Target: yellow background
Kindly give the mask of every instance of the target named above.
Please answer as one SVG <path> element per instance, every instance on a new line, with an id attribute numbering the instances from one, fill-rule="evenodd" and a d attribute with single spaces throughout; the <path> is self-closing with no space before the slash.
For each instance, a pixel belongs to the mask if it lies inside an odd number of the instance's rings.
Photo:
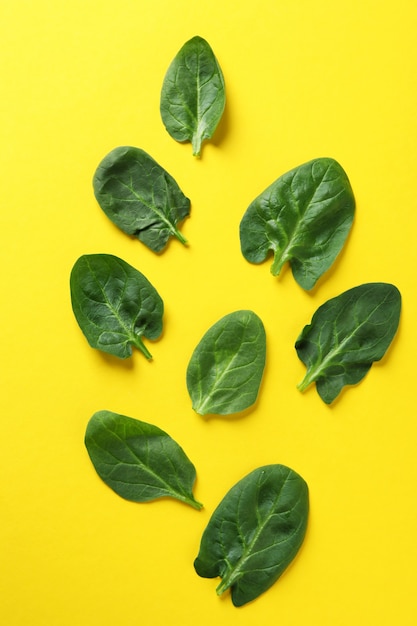
<path id="1" fill-rule="evenodd" d="M 417 623 L 416 567 L 417 563 L 416 358 L 417 347 L 416 244 L 416 201 L 417 125 L 416 116 L 417 6 L 413 0 L 275 0 L 239 1 L 132 0 L 0 0 L 1 349 L 0 560 L 0 623 L 6 626 L 120 626 L 183 624 L 230 626 L 275 623 L 285 626 L 410 626 Z M 239 609 L 214 593 L 219 580 L 200 579 L 192 568 L 202 533 L 215 506 L 234 483 L 257 466 L 282 462 L 300 473 L 310 486 L 311 510 L 308 532 L 300 554 L 276 585 L 252 603 Z M 336 158 L 348 172 L 358 207 L 352 232 L 339 259 L 311 294 L 302 291 L 287 268 L 277 280 L 269 273 L 270 262 L 251 266 L 241 255 L 237 227 L 249 203 L 280 174 L 319 155 Z M 322 402 L 313 387 L 302 395 L 295 389 L 305 370 L 294 349 L 295 339 L 321 303 L 349 288 L 367 281 L 394 282 L 403 294 L 403 309 L 399 333 L 386 356 L 357 387 L 347 389 L 330 408 Z M 71 267 L 81 254 L 97 252 L 116 254 L 145 273 L 165 301 L 164 334 L 158 342 L 146 342 L 155 359 L 149 364 L 138 351 L 127 363 L 90 349 L 72 314 L 68 284 Z M 180 444 L 198 469 L 194 496 L 206 506 L 200 513 L 174 500 L 135 505 L 118 497 L 96 475 L 84 447 L 85 426 L 93 413 L 104 408 L 159 425 Z M 119 231 L 97 207 L 90 182 L 98 162 L 114 147 L 128 144 L 143 148 L 172 174 L 192 203 L 191 216 L 181 226 L 190 246 L 173 241 L 161 256 Z M 267 365 L 258 405 L 241 417 L 204 419 L 193 413 L 185 384 L 185 372 L 191 353 L 204 332 L 223 315 L 240 308 L 251 308 L 264 320 L 268 344 Z M 192 157 L 190 144 L 178 144 L 166 133 L 159 115 L 160 87 L 169 63 L 185 41 L 197 34 L 209 40 L 223 70 L 227 89 L 227 109 L 213 141 L 204 145 L 201 160 Z"/>

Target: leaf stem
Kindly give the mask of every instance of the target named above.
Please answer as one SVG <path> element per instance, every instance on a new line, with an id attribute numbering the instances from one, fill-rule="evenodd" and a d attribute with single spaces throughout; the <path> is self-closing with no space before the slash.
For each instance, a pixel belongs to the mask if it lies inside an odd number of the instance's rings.
<path id="1" fill-rule="evenodd" d="M 144 355 L 149 361 L 153 358 L 152 355 L 147 348 L 140 337 L 136 335 L 135 334 L 132 338 L 132 342 L 134 343 L 135 347 L 139 349 Z"/>
<path id="2" fill-rule="evenodd" d="M 171 496 L 182 502 L 191 506 L 195 509 L 197 510 L 201 510 L 203 508 L 203 504 L 196 500 L 194 497 L 192 492 L 190 492 L 190 495 L 185 494 L 182 492 L 173 489 L 171 492 Z"/>
<path id="3" fill-rule="evenodd" d="M 201 149 L 201 139 L 198 132 L 197 134 L 197 132 L 193 134 L 192 141 L 192 146 L 193 156 L 200 157 Z"/>
<path id="4" fill-rule="evenodd" d="M 201 510 L 203 508 L 203 504 L 196 500 L 192 497 L 186 499 L 184 499 L 184 502 L 188 504 L 197 510 Z"/>
<path id="5" fill-rule="evenodd" d="M 274 254 L 274 259 L 271 268 L 271 272 L 274 276 L 278 276 L 279 275 L 282 268 L 288 259 L 285 253 L 280 253 L 276 250 Z"/>
<path id="6" fill-rule="evenodd" d="M 177 238 L 183 245 L 185 245 L 189 242 L 187 240 L 177 228 L 173 228 L 173 233 Z"/>
<path id="7" fill-rule="evenodd" d="M 314 379 L 314 374 L 312 375 L 307 373 L 303 379 L 298 385 L 297 383 L 297 388 L 300 392 L 304 392 L 311 383 L 314 382 L 315 378 Z"/>
<path id="8" fill-rule="evenodd" d="M 223 578 L 219 585 L 217 586 L 216 591 L 217 595 L 219 596 L 223 594 L 230 586 L 231 584 L 228 577 L 224 577 L 226 578 Z"/>

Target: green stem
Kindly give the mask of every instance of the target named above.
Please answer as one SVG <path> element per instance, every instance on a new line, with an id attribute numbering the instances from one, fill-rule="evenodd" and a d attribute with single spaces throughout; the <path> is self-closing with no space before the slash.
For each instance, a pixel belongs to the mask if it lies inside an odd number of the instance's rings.
<path id="1" fill-rule="evenodd" d="M 174 228 L 173 233 L 183 245 L 185 245 L 189 242 L 187 240 L 178 229 Z"/>
<path id="2" fill-rule="evenodd" d="M 308 374 L 306 374 L 303 380 L 297 385 L 297 389 L 302 392 L 304 392 L 311 383 L 315 381 L 314 375 Z"/>
<path id="3" fill-rule="evenodd" d="M 152 360 L 152 355 L 147 348 L 143 342 L 141 338 L 135 335 L 132 339 L 133 342 L 136 347 L 137 348 L 141 351 L 148 360 Z"/>
<path id="4" fill-rule="evenodd" d="M 222 580 L 220 584 L 216 587 L 216 592 L 218 596 L 222 595 L 233 583 L 233 579 L 232 581 L 230 575 L 226 575 Z"/>
<path id="5" fill-rule="evenodd" d="M 193 134 L 192 141 L 192 146 L 193 156 L 200 157 L 201 149 L 201 139 L 198 133 L 197 132 Z"/>
<path id="6" fill-rule="evenodd" d="M 283 266 L 287 261 L 288 259 L 285 253 L 279 253 L 277 250 L 274 255 L 274 259 L 271 268 L 271 272 L 274 276 L 278 276 Z"/>
<path id="7" fill-rule="evenodd" d="M 199 502 L 194 498 L 193 494 L 187 495 L 182 492 L 178 491 L 174 489 L 171 489 L 171 496 L 182 502 L 191 506 L 195 509 L 197 510 L 201 510 L 203 508 L 203 504 Z"/>
<path id="8" fill-rule="evenodd" d="M 188 498 L 183 501 L 190 505 L 195 509 L 197 510 L 201 510 L 203 508 L 203 504 L 199 502 L 193 498 Z"/>

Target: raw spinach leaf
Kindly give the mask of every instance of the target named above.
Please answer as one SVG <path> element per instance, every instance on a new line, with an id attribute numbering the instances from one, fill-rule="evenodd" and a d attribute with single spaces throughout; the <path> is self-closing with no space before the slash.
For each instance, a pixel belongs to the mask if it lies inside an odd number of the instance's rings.
<path id="1" fill-rule="evenodd" d="M 324 402 L 330 404 L 338 395 L 345 385 L 352 385 L 361 381 L 371 367 L 373 362 L 379 360 L 383 357 L 395 335 L 398 327 L 401 308 L 401 294 L 395 286 L 385 283 L 368 283 L 353 288 L 327 301 L 314 314 L 311 323 L 304 327 L 295 345 L 299 358 L 307 367 L 306 375 L 298 387 L 303 392 L 312 382 L 316 382 L 317 391 Z"/>
<path id="2" fill-rule="evenodd" d="M 274 257 L 271 271 L 273 275 L 278 275 L 285 263 L 289 261 L 295 279 L 302 288 L 309 290 L 313 288 L 319 278 L 330 268 L 343 246 L 351 227 L 354 215 L 355 201 L 347 175 L 339 164 L 331 158 L 318 158 L 302 165 L 284 174 L 273 183 L 250 204 L 242 219 L 240 226 L 241 253 L 251 263 L 262 263 L 272 250 Z"/>
<path id="3" fill-rule="evenodd" d="M 225 315 L 207 331 L 195 349 L 188 365 L 186 378 L 187 386 L 192 402 L 193 409 L 201 415 L 212 414 L 224 415 L 239 412 L 249 407 L 256 401 L 264 370 L 266 354 L 266 340 L 264 327 L 259 317 L 251 311 L 241 310 Z"/>
<path id="4" fill-rule="evenodd" d="M 70 283 L 72 306 L 74 314 L 81 329 L 92 347 L 124 359 L 132 355 L 132 345 L 139 349 L 148 359 L 153 358 L 141 338 L 157 339 L 162 332 L 163 302 L 157 291 L 143 274 L 118 257 L 106 254 L 82 255 L 76 262 L 71 272 Z"/>
<path id="5" fill-rule="evenodd" d="M 160 108 L 162 120 L 169 134 L 179 142 L 192 141 L 193 155 L 199 156 L 201 151 L 201 145 L 204 140 L 211 138 L 222 116 L 225 105 L 225 90 L 223 74 L 210 46 L 203 38 L 196 36 L 184 44 L 170 65 L 164 79 L 161 93 Z"/>
<path id="6" fill-rule="evenodd" d="M 195 468 L 182 449 L 167 433 L 154 425 L 108 411 L 99 411 L 93 415 L 87 426 L 85 437 L 85 444 L 91 460 L 100 478 L 121 497 L 136 502 L 145 502 L 163 497 L 172 497 L 188 504 L 197 509 L 201 509 L 202 505 L 195 500 L 192 491 L 196 476 Z"/>
<path id="7" fill-rule="evenodd" d="M 95 196 L 104 213 L 124 232 L 137 238 L 154 252 L 160 252 L 165 248 L 170 236 L 176 236 L 184 245 L 186 240 L 177 227 L 178 223 L 190 214 L 190 201 L 183 193 L 176 182 L 151 156 L 141 149 L 133 147 L 118 147 L 111 151 L 100 163 L 94 175 L 93 184 Z"/>
<path id="8" fill-rule="evenodd" d="M 282 465 L 267 465 L 253 471 L 237 483 L 225 496 L 214 512 L 203 534 L 198 556 L 194 563 L 197 574 L 207 578 L 221 577 L 222 581 L 217 589 L 218 596 L 231 587 L 232 602 L 236 606 L 241 606 L 255 599 L 274 584 L 296 555 L 304 539 L 307 525 L 309 505 L 307 484 L 296 472 Z"/>

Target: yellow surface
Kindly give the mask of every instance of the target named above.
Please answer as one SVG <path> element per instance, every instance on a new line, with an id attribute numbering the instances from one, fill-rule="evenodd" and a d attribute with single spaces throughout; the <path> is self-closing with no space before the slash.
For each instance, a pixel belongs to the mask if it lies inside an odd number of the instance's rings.
<path id="1" fill-rule="evenodd" d="M 416 568 L 417 556 L 416 280 L 417 8 L 415 1 L 340 0 L 175 1 L 105 0 L 1 0 L 0 5 L 1 346 L 2 358 L 0 489 L 0 623 L 6 626 L 119 626 L 189 624 L 226 626 L 276 623 L 285 626 L 414 626 L 417 622 Z M 310 486 L 311 513 L 307 537 L 298 557 L 276 585 L 254 602 L 239 609 L 214 593 L 218 581 L 199 578 L 192 568 L 202 533 L 216 504 L 236 481 L 260 464 L 287 463 L 304 477 Z M 318 156 L 335 157 L 347 171 L 358 203 L 354 226 L 342 255 L 313 293 L 305 293 L 295 282 L 288 267 L 277 280 L 269 273 L 270 262 L 256 267 L 241 256 L 237 226 L 250 201 L 286 170 Z M 388 354 L 357 387 L 348 389 L 331 408 L 323 404 L 313 387 L 303 395 L 295 389 L 305 370 L 294 351 L 294 341 L 319 304 L 342 291 L 367 281 L 393 281 L 404 295 L 400 331 Z M 163 338 L 151 344 L 152 364 L 136 351 L 129 363 L 105 356 L 89 347 L 72 315 L 68 283 L 71 267 L 80 254 L 97 252 L 115 253 L 142 271 L 162 294 L 166 309 Z M 82 442 L 88 418 L 99 409 L 108 409 L 157 424 L 181 444 L 197 468 L 196 498 L 206 505 L 201 512 L 168 499 L 144 505 L 125 502 L 99 481 Z M 157 256 L 119 231 L 98 208 L 90 184 L 96 165 L 110 149 L 127 143 L 145 149 L 174 176 L 192 203 L 191 217 L 182 224 L 189 248 L 173 240 L 164 254 Z M 185 384 L 185 370 L 192 351 L 205 330 L 223 315 L 239 308 L 251 308 L 265 321 L 269 357 L 257 408 L 237 418 L 201 418 L 192 411 Z M 222 67 L 227 87 L 227 110 L 213 142 L 205 143 L 200 161 L 192 157 L 190 144 L 179 145 L 166 132 L 159 116 L 159 93 L 167 66 L 184 42 L 198 33 L 210 42 Z"/>

